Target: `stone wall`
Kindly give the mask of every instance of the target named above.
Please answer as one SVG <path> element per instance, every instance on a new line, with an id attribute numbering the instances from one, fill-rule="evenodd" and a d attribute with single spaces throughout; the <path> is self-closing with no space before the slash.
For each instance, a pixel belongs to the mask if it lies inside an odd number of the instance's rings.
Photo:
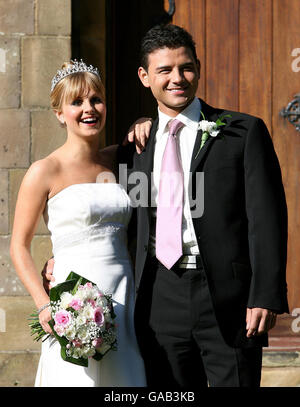
<path id="1" fill-rule="evenodd" d="M 51 79 L 60 65 L 71 57 L 71 0 L 0 0 L 0 386 L 33 386 L 41 344 L 34 343 L 30 337 L 27 318 L 34 308 L 34 304 L 17 277 L 9 256 L 9 248 L 16 198 L 21 181 L 27 169 L 31 163 L 45 156 L 62 144 L 65 139 L 65 131 L 59 127 L 57 120 L 49 107 L 49 95 Z M 38 269 L 41 270 L 47 258 L 51 257 L 51 245 L 47 230 L 42 219 L 32 243 L 32 254 Z"/>

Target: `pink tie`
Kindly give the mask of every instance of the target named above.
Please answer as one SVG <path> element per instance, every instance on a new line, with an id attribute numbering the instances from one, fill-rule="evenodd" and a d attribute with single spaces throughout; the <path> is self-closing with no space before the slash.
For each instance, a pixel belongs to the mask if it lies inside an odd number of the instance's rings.
<path id="1" fill-rule="evenodd" d="M 156 231 L 156 257 L 168 270 L 172 267 L 182 255 L 182 218 L 183 196 L 183 171 L 179 156 L 178 146 L 176 134 L 183 125 L 183 123 L 176 119 L 171 122 L 169 129 L 169 134 L 167 143 L 162 160 L 157 208 Z"/>

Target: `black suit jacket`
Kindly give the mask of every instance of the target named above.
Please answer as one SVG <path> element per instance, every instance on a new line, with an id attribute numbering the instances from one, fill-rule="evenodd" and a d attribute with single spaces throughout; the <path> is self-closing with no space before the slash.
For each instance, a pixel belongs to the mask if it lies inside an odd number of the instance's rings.
<path id="1" fill-rule="evenodd" d="M 279 163 L 268 130 L 261 119 L 245 114 L 211 107 L 201 100 L 202 110 L 207 121 L 216 121 L 219 116 L 230 113 L 231 117 L 226 119 L 227 125 L 222 128 L 221 134 L 214 138 L 210 137 L 199 153 L 202 131 L 198 132 L 194 148 L 190 169 L 190 179 L 194 194 L 197 187 L 196 172 L 204 172 L 204 211 L 202 216 L 192 218 L 198 244 L 208 281 L 218 323 L 225 340 L 232 346 L 251 346 L 257 343 L 267 345 L 267 336 L 257 337 L 250 340 L 246 339 L 245 320 L 246 308 L 262 307 L 281 313 L 288 312 L 286 279 L 287 231 L 287 210 Z M 129 163 L 132 171 L 139 171 L 147 175 L 148 184 L 142 191 L 151 203 L 150 183 L 153 167 L 154 141 L 158 123 L 157 118 L 153 125 L 150 137 L 145 150 L 139 155 L 133 151 L 134 146 L 125 147 L 119 157 L 120 161 Z M 143 275 L 149 241 L 150 213 L 149 207 L 141 206 L 136 209 L 137 229 L 132 229 L 137 235 L 137 244 L 135 268 L 135 276 L 137 292 Z"/>

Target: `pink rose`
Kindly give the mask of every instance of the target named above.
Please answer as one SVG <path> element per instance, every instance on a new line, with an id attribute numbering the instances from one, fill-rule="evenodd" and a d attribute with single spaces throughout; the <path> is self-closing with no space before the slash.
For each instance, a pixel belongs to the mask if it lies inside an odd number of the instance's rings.
<path id="1" fill-rule="evenodd" d="M 78 348 L 81 347 L 82 343 L 80 340 L 76 339 L 72 341 L 73 346 Z"/>
<path id="2" fill-rule="evenodd" d="M 98 307 L 98 309 L 97 307 L 94 313 L 94 320 L 99 326 L 103 325 L 104 321 L 104 315 L 102 311 L 102 308 Z"/>
<path id="3" fill-rule="evenodd" d="M 94 300 L 90 299 L 86 302 L 88 303 L 94 308 L 96 304 Z"/>
<path id="4" fill-rule="evenodd" d="M 101 343 L 102 345 L 103 339 L 101 338 L 97 338 L 92 341 L 92 345 L 96 348 L 100 347 Z"/>
<path id="5" fill-rule="evenodd" d="M 71 307 L 76 310 L 79 310 L 82 306 L 82 301 L 80 299 L 74 298 L 73 298 L 69 305 Z"/>
<path id="6" fill-rule="evenodd" d="M 55 323 L 64 327 L 68 326 L 70 323 L 72 318 L 70 313 L 69 312 L 65 310 L 61 310 L 56 313 L 54 317 Z"/>
<path id="7" fill-rule="evenodd" d="M 58 325 L 55 324 L 54 327 L 54 329 L 59 336 L 62 337 L 64 334 L 64 328 L 62 326 Z"/>
<path id="8" fill-rule="evenodd" d="M 84 287 L 89 288 L 93 288 L 93 285 L 91 283 L 87 282 L 84 286 Z"/>

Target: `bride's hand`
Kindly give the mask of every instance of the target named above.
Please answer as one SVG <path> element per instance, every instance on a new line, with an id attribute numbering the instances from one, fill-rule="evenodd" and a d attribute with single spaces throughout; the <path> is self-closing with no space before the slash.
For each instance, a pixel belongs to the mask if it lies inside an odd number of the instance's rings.
<path id="1" fill-rule="evenodd" d="M 153 121 L 151 118 L 142 117 L 136 121 L 132 124 L 128 131 L 128 133 L 123 142 L 123 146 L 124 145 L 128 144 L 128 142 L 135 142 L 136 146 L 136 150 L 139 155 L 144 149 L 147 143 L 152 125 Z"/>
<path id="2" fill-rule="evenodd" d="M 39 316 L 39 320 L 42 327 L 46 333 L 52 334 L 52 330 L 48 322 L 52 319 L 49 307 L 47 307 L 47 308 L 40 312 Z"/>

